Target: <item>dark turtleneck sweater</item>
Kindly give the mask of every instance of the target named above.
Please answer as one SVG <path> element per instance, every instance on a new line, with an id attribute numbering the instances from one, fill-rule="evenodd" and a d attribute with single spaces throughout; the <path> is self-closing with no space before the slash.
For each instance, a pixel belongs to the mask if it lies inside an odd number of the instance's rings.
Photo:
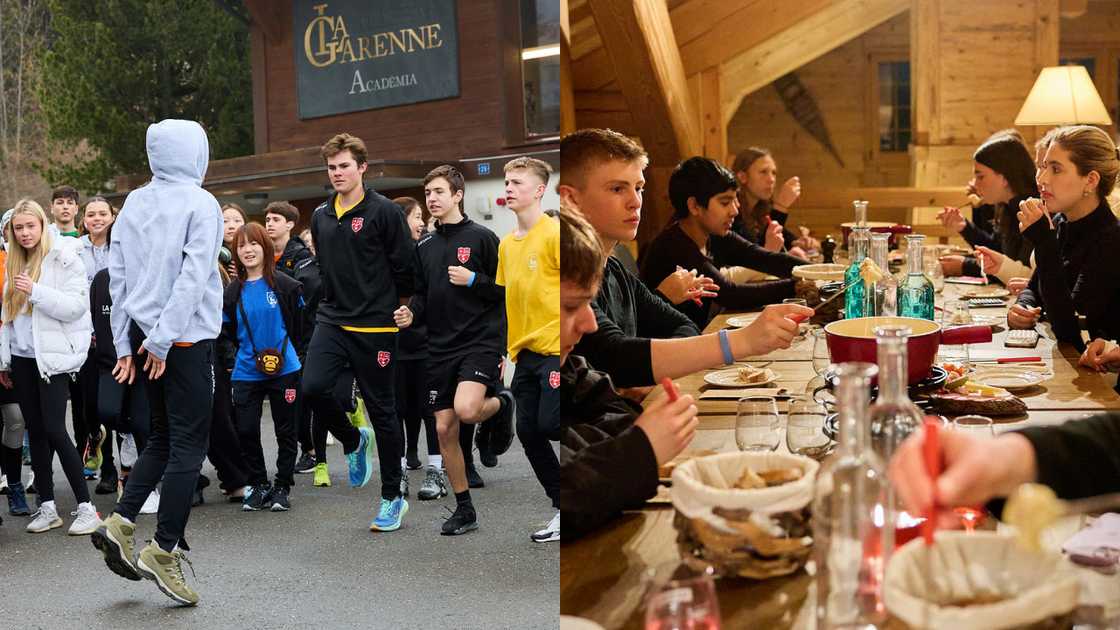
<path id="1" fill-rule="evenodd" d="M 1120 339 L 1120 267 L 1115 258 L 1120 249 L 1120 223 L 1104 201 L 1088 215 L 1077 221 L 1070 221 L 1062 214 L 1052 215 L 1054 230 L 1043 217 L 1027 228 L 1023 235 L 1034 247 L 1037 266 L 1028 286 L 1019 296 L 1018 303 L 1028 307 L 1042 307 L 1059 341 L 1075 344 L 1079 351 L 1085 350 L 1077 315 L 1085 315 L 1090 338 Z"/>

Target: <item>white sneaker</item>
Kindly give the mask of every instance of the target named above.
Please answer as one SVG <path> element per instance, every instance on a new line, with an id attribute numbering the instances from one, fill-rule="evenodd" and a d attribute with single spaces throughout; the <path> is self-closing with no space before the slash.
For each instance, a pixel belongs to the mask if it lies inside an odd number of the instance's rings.
<path id="1" fill-rule="evenodd" d="M 89 502 L 78 504 L 77 510 L 71 514 L 76 517 L 68 531 L 68 535 L 88 535 L 93 533 L 100 525 L 101 521 L 94 505 Z"/>
<path id="2" fill-rule="evenodd" d="M 30 533 L 42 533 L 54 528 L 60 527 L 63 523 L 61 519 L 58 515 L 54 501 L 45 501 L 39 508 L 37 512 L 33 515 L 33 520 L 26 526 L 26 531 Z"/>
<path id="3" fill-rule="evenodd" d="M 119 450 L 120 464 L 125 467 L 132 467 L 135 463 L 138 457 L 137 445 L 132 434 L 123 434 L 123 438 Z"/>
<path id="4" fill-rule="evenodd" d="M 8 484 L 6 475 L 0 475 L 0 491 L 2 491 L 8 488 Z"/>
<path id="5" fill-rule="evenodd" d="M 540 543 L 560 541 L 560 525 L 561 517 L 558 510 L 549 523 L 545 528 L 530 535 L 532 541 Z"/>
<path id="6" fill-rule="evenodd" d="M 159 490 L 156 489 L 151 492 L 141 508 L 139 514 L 158 514 L 160 498 Z"/>

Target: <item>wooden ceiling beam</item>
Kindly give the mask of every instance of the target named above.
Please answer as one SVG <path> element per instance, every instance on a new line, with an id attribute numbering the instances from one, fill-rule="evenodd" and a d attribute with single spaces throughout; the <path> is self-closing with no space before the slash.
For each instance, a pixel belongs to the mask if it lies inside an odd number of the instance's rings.
<path id="1" fill-rule="evenodd" d="M 596 24 L 622 93 L 628 105 L 639 135 L 654 165 L 675 165 L 682 157 L 699 154 L 702 145 L 697 135 L 697 119 L 665 0 L 589 0 Z"/>
<path id="2" fill-rule="evenodd" d="M 715 0 L 694 0 L 682 6 L 671 15 L 680 46 L 686 75 L 691 75 L 720 64 L 740 54 L 758 46 L 811 17 L 831 4 L 831 0 L 800 0 L 793 2 L 778 0 L 753 0 L 743 3 L 738 3 Z"/>
<path id="3" fill-rule="evenodd" d="M 560 22 L 561 32 L 560 76 L 561 114 L 560 128 L 562 136 L 575 131 L 576 127 L 575 105 L 571 69 L 569 11 L 568 0 L 561 0 L 561 18 Z"/>
<path id="4" fill-rule="evenodd" d="M 721 64 L 721 110 L 726 124 L 734 114 L 745 96 L 844 44 L 909 9 L 912 0 L 837 0 L 776 35 Z"/>

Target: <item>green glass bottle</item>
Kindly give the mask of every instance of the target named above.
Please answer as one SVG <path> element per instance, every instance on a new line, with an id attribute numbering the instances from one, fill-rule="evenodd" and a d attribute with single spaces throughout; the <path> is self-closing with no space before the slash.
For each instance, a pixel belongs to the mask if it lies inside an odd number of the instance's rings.
<path id="1" fill-rule="evenodd" d="M 924 239 L 924 235 L 910 235 L 906 236 L 908 251 L 908 271 L 906 276 L 898 286 L 898 312 L 899 316 L 934 320 L 934 287 L 932 281 L 923 273 L 922 256 Z"/>

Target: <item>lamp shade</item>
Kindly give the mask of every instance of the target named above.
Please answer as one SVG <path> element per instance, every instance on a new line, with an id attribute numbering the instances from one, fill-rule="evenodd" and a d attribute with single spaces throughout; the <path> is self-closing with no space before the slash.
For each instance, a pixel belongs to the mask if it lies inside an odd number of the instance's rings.
<path id="1" fill-rule="evenodd" d="M 1112 121 L 1085 67 L 1069 65 L 1043 68 L 1015 120 L 1015 125 L 1049 125 L 1082 124 L 1110 125 Z"/>

